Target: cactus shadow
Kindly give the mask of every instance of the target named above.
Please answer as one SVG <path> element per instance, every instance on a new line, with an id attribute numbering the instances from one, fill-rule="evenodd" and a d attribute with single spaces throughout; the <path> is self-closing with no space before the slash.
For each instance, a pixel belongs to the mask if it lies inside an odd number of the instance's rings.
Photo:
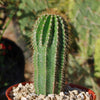
<path id="1" fill-rule="evenodd" d="M 78 46 L 79 38 L 78 34 L 79 36 L 79 34 L 76 30 L 74 26 L 71 24 L 70 23 L 71 29 L 71 31 L 73 36 L 72 37 L 72 41 L 71 48 L 69 56 L 69 66 L 67 70 L 69 70 L 67 72 L 67 76 L 68 78 L 67 79 L 69 83 L 79 84 L 80 85 L 85 86 L 89 88 L 91 87 L 89 86 L 87 86 L 86 81 L 85 82 L 86 78 L 90 75 L 89 74 L 84 67 L 85 67 L 85 65 L 81 65 L 78 60 L 77 57 L 81 55 L 79 55 L 80 47 Z"/>
<path id="2" fill-rule="evenodd" d="M 76 53 L 77 55 L 80 49 L 77 43 L 79 40 L 78 32 L 77 31 L 73 25 L 73 24 L 70 23 L 71 31 L 71 36 L 72 34 L 71 38 L 73 38 L 71 40 L 72 44 L 71 42 L 71 47 L 70 54 L 75 55 Z"/>
<path id="3" fill-rule="evenodd" d="M 0 55 L 0 98 L 3 98 L 1 99 L 6 100 L 5 94 L 5 90 L 10 86 L 17 83 L 22 82 L 25 80 L 24 77 L 24 70 L 25 62 L 23 52 L 19 46 L 12 41 L 6 38 L 2 38 L 0 41 L 0 44 L 4 44 L 2 45 L 4 46 L 0 45 L 1 46 L 0 51 L 1 52 Z"/>

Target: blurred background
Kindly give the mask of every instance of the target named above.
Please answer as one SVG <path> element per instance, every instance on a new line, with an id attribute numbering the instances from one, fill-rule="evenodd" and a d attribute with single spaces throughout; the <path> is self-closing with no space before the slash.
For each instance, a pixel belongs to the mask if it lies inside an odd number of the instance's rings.
<path id="1" fill-rule="evenodd" d="M 10 86 L 13 84 L 18 83 L 24 81 L 33 81 L 33 77 L 34 67 L 32 63 L 32 53 L 33 53 L 32 49 L 33 49 L 31 45 L 30 44 L 30 36 L 32 32 L 33 26 L 35 22 L 39 15 L 45 12 L 50 11 L 58 12 L 64 15 L 67 20 L 69 18 L 72 29 L 73 37 L 74 39 L 72 45 L 72 49 L 69 56 L 69 66 L 66 73 L 67 81 L 72 83 L 81 85 L 91 89 L 95 92 L 97 96 L 96 100 L 100 100 L 100 0 L 0 0 L 0 97 L 2 100 L 6 100 L 4 94 L 5 90 Z"/>

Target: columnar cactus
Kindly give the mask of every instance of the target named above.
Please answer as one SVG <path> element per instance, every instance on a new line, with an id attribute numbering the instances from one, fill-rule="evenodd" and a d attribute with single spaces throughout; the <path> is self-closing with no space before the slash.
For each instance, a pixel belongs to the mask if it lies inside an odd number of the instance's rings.
<path id="1" fill-rule="evenodd" d="M 70 37 L 69 32 L 70 34 L 69 24 L 65 22 L 63 18 L 57 15 L 45 14 L 47 15 L 43 15 L 37 20 L 35 26 L 34 24 L 34 29 L 32 38 L 32 42 L 34 49 L 33 59 L 34 65 L 34 82 L 35 90 L 37 94 L 44 94 L 46 95 L 50 93 L 59 93 L 62 89 L 64 85 L 65 69 L 67 67 L 69 47 L 70 43 Z"/>

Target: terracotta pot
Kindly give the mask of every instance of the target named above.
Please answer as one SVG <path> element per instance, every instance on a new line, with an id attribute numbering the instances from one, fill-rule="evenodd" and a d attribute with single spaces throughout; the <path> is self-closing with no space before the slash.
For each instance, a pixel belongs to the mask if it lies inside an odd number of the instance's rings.
<path id="1" fill-rule="evenodd" d="M 92 90 L 79 85 L 77 85 L 70 83 L 69 86 L 71 86 L 73 88 L 80 88 L 78 89 L 86 90 L 88 93 L 92 95 L 92 99 L 90 100 L 96 100 L 96 95 Z"/>
<path id="2" fill-rule="evenodd" d="M 17 87 L 19 84 L 20 83 L 13 85 L 8 88 L 5 93 L 8 100 L 12 100 L 10 96 L 9 95 L 9 94 L 13 87 Z M 22 85 L 25 85 L 27 83 L 34 83 L 32 82 L 22 82 Z"/>
<path id="3" fill-rule="evenodd" d="M 77 85 L 70 83 L 69 86 L 71 86 L 73 89 L 75 87 L 80 89 L 88 91 L 90 95 L 91 94 L 92 95 L 92 99 L 90 100 L 96 100 L 96 96 L 94 92 L 91 90 L 87 88 Z M 12 100 L 9 95 L 9 94 L 12 89 L 12 87 L 17 87 L 19 85 L 17 84 L 14 85 L 10 87 L 6 90 L 6 98 L 7 96 L 8 100 Z M 21 84 L 25 85 L 27 83 L 33 83 L 31 82 L 24 82 Z"/>

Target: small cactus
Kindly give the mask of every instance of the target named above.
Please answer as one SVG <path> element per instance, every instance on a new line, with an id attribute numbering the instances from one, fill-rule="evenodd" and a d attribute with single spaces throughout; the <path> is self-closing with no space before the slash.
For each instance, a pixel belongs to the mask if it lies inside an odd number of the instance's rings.
<path id="1" fill-rule="evenodd" d="M 34 67 L 34 82 L 35 90 L 37 94 L 42 94 L 46 95 L 50 93 L 59 93 L 62 89 L 64 85 L 65 81 L 64 79 L 65 77 L 65 68 L 67 67 L 68 63 L 68 56 L 70 44 L 70 28 L 68 23 L 66 23 L 64 19 L 58 15 L 46 14 L 47 15 L 43 15 L 37 20 L 35 25 L 34 26 L 34 30 L 32 36 L 32 42 L 34 49 L 33 59 Z"/>

